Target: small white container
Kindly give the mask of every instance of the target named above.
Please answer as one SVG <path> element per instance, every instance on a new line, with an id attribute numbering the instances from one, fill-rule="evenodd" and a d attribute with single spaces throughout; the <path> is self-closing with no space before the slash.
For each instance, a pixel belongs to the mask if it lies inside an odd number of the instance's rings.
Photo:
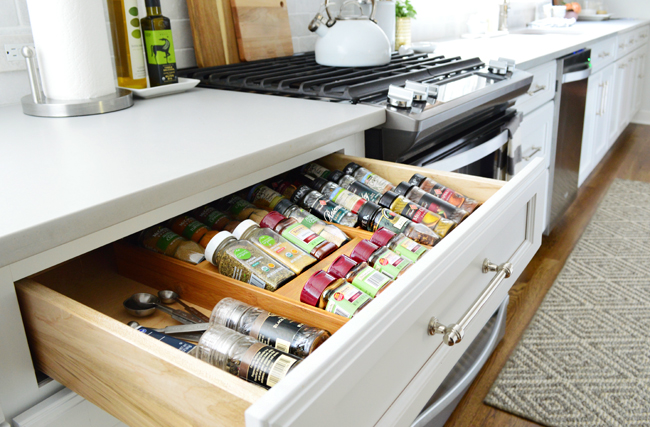
<path id="1" fill-rule="evenodd" d="M 562 6 L 552 6 L 551 10 L 552 16 L 552 17 L 559 18 L 564 18 L 566 14 L 567 8 L 566 10 L 566 6 L 560 5 Z"/>

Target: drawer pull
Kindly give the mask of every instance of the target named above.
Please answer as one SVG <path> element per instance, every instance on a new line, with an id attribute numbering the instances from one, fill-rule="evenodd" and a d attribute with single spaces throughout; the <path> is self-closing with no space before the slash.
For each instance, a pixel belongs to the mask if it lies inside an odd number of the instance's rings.
<path id="1" fill-rule="evenodd" d="M 622 49 L 626 46 L 624 45 L 626 44 L 622 43 L 618 45 L 619 49 Z"/>
<path id="2" fill-rule="evenodd" d="M 525 156 L 521 156 L 524 161 L 529 161 L 534 155 L 542 150 L 542 147 L 537 146 L 533 146 L 532 148 L 531 146 L 531 153 Z"/>
<path id="3" fill-rule="evenodd" d="M 604 58 L 610 56 L 610 53 L 608 52 L 602 52 L 597 56 L 600 58 Z"/>
<path id="4" fill-rule="evenodd" d="M 531 90 L 526 93 L 531 96 L 532 96 L 536 93 L 542 91 L 546 89 L 546 85 L 541 85 L 541 86 L 536 84 L 534 90 Z"/>
<path id="5" fill-rule="evenodd" d="M 497 272 L 485 289 L 470 308 L 463 316 L 458 323 L 448 326 L 441 323 L 436 317 L 432 317 L 428 326 L 428 331 L 429 335 L 443 334 L 443 342 L 449 346 L 460 343 L 464 335 L 465 330 L 476 315 L 503 280 L 510 277 L 513 271 L 514 267 L 511 263 L 507 262 L 500 265 L 495 264 L 486 258 L 483 263 L 482 268 L 482 273 Z"/>

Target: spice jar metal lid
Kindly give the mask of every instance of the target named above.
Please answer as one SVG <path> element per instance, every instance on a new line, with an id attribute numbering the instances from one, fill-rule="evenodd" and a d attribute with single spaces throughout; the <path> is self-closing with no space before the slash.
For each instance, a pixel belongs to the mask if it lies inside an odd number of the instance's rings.
<path id="1" fill-rule="evenodd" d="M 379 205 L 386 208 L 390 209 L 390 208 L 393 203 L 400 195 L 392 191 L 388 191 L 380 198 L 379 203 Z"/>
<path id="2" fill-rule="evenodd" d="M 327 273 L 335 277 L 340 278 L 345 278 L 350 271 L 359 263 L 346 255 L 341 255 L 334 261 L 328 269 Z"/>
<path id="3" fill-rule="evenodd" d="M 370 241 L 368 240 L 363 240 L 357 244 L 357 245 L 353 250 L 350 256 L 352 259 L 358 262 L 366 262 L 370 257 L 379 247 Z"/>
<path id="4" fill-rule="evenodd" d="M 388 242 L 397 234 L 392 231 L 383 227 L 373 233 L 373 234 L 370 240 L 375 245 L 382 247 L 387 246 Z"/>
<path id="5" fill-rule="evenodd" d="M 408 191 L 415 185 L 405 182 L 401 182 L 393 191 L 399 195 L 405 196 Z"/>
<path id="6" fill-rule="evenodd" d="M 270 211 L 261 221 L 260 226 L 264 228 L 269 228 L 273 230 L 283 220 L 287 218 L 279 213 L 274 211 Z"/>
<path id="7" fill-rule="evenodd" d="M 408 182 L 413 185 L 418 186 L 425 180 L 426 180 L 426 177 L 420 174 L 417 173 L 413 175 Z"/>
<path id="8" fill-rule="evenodd" d="M 300 187 L 292 194 L 291 200 L 292 202 L 297 204 L 306 196 L 312 191 L 314 191 L 308 186 L 304 185 Z"/>
<path id="9" fill-rule="evenodd" d="M 212 238 L 207 245 L 205 249 L 204 255 L 207 260 L 214 265 L 214 257 L 220 245 L 227 239 L 232 238 L 234 239 L 234 236 L 230 232 L 226 231 L 221 231 Z"/>
<path id="10" fill-rule="evenodd" d="M 338 170 L 334 170 L 330 175 L 328 175 L 327 179 L 330 181 L 338 184 L 339 180 L 345 175 L 342 171 Z"/>
<path id="11" fill-rule="evenodd" d="M 288 209 L 294 205 L 291 201 L 286 199 L 283 199 L 278 202 L 274 208 L 274 211 L 286 216 L 285 213 Z"/>
<path id="12" fill-rule="evenodd" d="M 322 270 L 320 270 L 309 278 L 302 289 L 300 297 L 300 301 L 316 307 L 324 290 L 335 281 L 338 279 Z"/>
<path id="13" fill-rule="evenodd" d="M 352 162 L 351 162 L 343 168 L 343 173 L 348 175 L 352 175 L 354 172 L 355 171 L 361 167 L 361 166 L 356 163 Z"/>
<path id="14" fill-rule="evenodd" d="M 258 225 L 253 221 L 248 219 L 243 221 L 233 230 L 232 234 L 235 238 L 240 239 L 247 231 L 253 227 L 257 227 Z"/>
<path id="15" fill-rule="evenodd" d="M 372 202 L 367 202 L 359 209 L 358 216 L 360 224 L 362 228 L 367 229 L 372 219 L 378 211 L 382 209 L 380 206 Z"/>
<path id="16" fill-rule="evenodd" d="M 310 184 L 313 189 L 319 192 L 321 192 L 324 186 L 329 183 L 329 181 L 325 179 L 318 177 L 316 178 L 315 178 L 311 184 Z"/>

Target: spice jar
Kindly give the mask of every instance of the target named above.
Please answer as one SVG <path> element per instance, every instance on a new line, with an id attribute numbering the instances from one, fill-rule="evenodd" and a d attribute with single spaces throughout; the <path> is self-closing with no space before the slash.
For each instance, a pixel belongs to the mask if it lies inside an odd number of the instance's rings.
<path id="1" fill-rule="evenodd" d="M 304 165 L 299 169 L 302 174 L 312 175 L 310 176 L 326 179 L 330 175 L 331 171 L 324 167 L 312 162 Z"/>
<path id="2" fill-rule="evenodd" d="M 337 278 L 342 278 L 373 298 L 383 292 L 393 281 L 388 277 L 374 269 L 365 262 L 358 262 L 345 255 L 341 255 L 336 259 L 328 269 L 327 273 Z"/>
<path id="3" fill-rule="evenodd" d="M 252 203 L 257 207 L 268 211 L 273 210 L 276 205 L 285 198 L 279 193 L 265 185 L 259 184 L 252 187 L 248 194 L 248 200 Z"/>
<path id="4" fill-rule="evenodd" d="M 417 186 L 426 191 L 458 208 L 465 210 L 470 214 L 481 204 L 475 200 L 444 186 L 432 179 L 419 174 L 414 174 L 409 181 L 409 183 Z"/>
<path id="5" fill-rule="evenodd" d="M 339 247 L 351 239 L 346 234 L 336 226 L 332 224 L 328 224 L 288 200 L 283 200 L 275 206 L 274 210 L 287 217 L 295 218 L 299 222 L 315 233 Z"/>
<path id="6" fill-rule="evenodd" d="M 405 272 L 412 265 L 411 262 L 385 247 L 380 247 L 367 240 L 361 240 L 353 250 L 350 257 L 357 262 L 366 262 L 376 270 L 380 272 L 394 280 Z"/>
<path id="7" fill-rule="evenodd" d="M 270 291 L 274 291 L 296 276 L 293 272 L 268 256 L 260 249 L 250 242 L 245 240 L 238 241 L 230 232 L 222 231 L 215 236 L 208 244 L 205 250 L 206 259 L 217 267 L 218 272 L 223 275 Z"/>
<path id="8" fill-rule="evenodd" d="M 274 180 L 270 183 L 270 187 L 277 192 L 287 199 L 290 199 L 294 193 L 302 184 L 296 182 L 290 177 L 285 177 L 285 178 Z"/>
<path id="9" fill-rule="evenodd" d="M 408 219 L 385 208 L 383 208 L 371 202 L 367 202 L 359 212 L 360 223 L 362 228 L 373 232 L 381 228 L 386 228 L 396 233 L 402 233 L 418 243 L 433 246 L 440 240 L 440 236 L 424 225 L 415 223 Z"/>
<path id="10" fill-rule="evenodd" d="M 381 228 L 374 233 L 370 240 L 374 244 L 380 247 L 386 247 L 388 248 L 400 256 L 412 262 L 413 263 L 417 261 L 427 252 L 426 248 L 410 239 L 401 233 L 395 233 L 385 228 Z"/>
<path id="11" fill-rule="evenodd" d="M 364 308 L 368 303 L 372 301 L 371 297 L 355 287 L 344 279 L 335 277 L 322 270 L 320 270 L 308 279 L 301 292 L 300 301 L 321 308 L 329 312 L 345 317 L 350 318 Z"/>
<path id="12" fill-rule="evenodd" d="M 258 208 L 249 202 L 237 196 L 231 196 L 220 201 L 220 207 L 235 219 L 242 221 L 246 219 L 250 219 L 258 223 L 259 223 L 264 216 L 269 212 Z"/>
<path id="13" fill-rule="evenodd" d="M 359 196 L 368 201 L 377 203 L 383 194 L 358 181 L 351 176 L 337 170 L 332 172 L 328 177 L 329 180 L 337 184 L 347 190 Z"/>
<path id="14" fill-rule="evenodd" d="M 197 346 L 196 357 L 222 370 L 268 389 L 275 385 L 300 363 L 300 359 L 293 355 L 287 354 L 270 346 L 261 343 L 251 337 L 216 324 L 211 326 L 202 336 Z"/>
<path id="15" fill-rule="evenodd" d="M 167 228 L 160 225 L 148 228 L 139 233 L 138 240 L 139 244 L 145 248 L 180 260 L 194 264 L 198 264 L 204 260 L 204 249 L 195 242 L 185 239 Z"/>
<path id="16" fill-rule="evenodd" d="M 322 194 L 306 186 L 301 186 L 293 195 L 291 200 L 295 203 L 306 209 L 311 213 L 326 221 L 335 223 L 346 226 L 352 227 L 356 226 L 358 219 L 357 215 L 353 214 L 344 208 L 331 201 Z"/>
<path id="17" fill-rule="evenodd" d="M 308 326 L 231 298 L 224 298 L 213 308 L 209 323 L 221 325 L 245 335 L 249 335 L 260 342 L 275 348 L 281 351 L 301 357 L 306 357 L 330 337 L 330 332 L 314 327 Z"/>
<path id="18" fill-rule="evenodd" d="M 395 193 L 402 195 L 417 204 L 441 216 L 449 219 L 457 223 L 459 223 L 469 215 L 467 211 L 458 208 L 445 201 L 440 199 L 435 196 L 412 184 L 405 182 L 401 182 L 395 189 Z"/>
<path id="19" fill-rule="evenodd" d="M 198 243 L 201 239 L 209 230 L 206 225 L 187 215 L 182 215 L 169 221 L 169 228 L 176 233 L 187 239 Z"/>
<path id="20" fill-rule="evenodd" d="M 387 180 L 375 174 L 355 163 L 351 161 L 343 170 L 344 174 L 350 175 L 355 179 L 375 190 L 383 194 L 387 191 L 390 191 L 394 189 L 394 185 Z"/>
<path id="21" fill-rule="evenodd" d="M 275 231 L 290 242 L 317 259 L 322 260 L 337 249 L 336 245 L 328 241 L 316 234 L 293 218 L 287 218 L 277 212 L 273 211 L 264 217 L 260 224 L 263 228 L 269 228 Z"/>
<path id="22" fill-rule="evenodd" d="M 316 178 L 311 185 L 313 189 L 321 193 L 332 201 L 348 210 L 354 214 L 358 214 L 359 209 L 368 201 L 358 196 L 332 182 L 326 180 L 322 178 Z"/>
<path id="23" fill-rule="evenodd" d="M 196 209 L 192 211 L 191 215 L 204 224 L 210 228 L 214 230 L 223 230 L 226 225 L 231 220 L 224 213 L 217 210 L 211 206 L 207 205 Z"/>
<path id="24" fill-rule="evenodd" d="M 315 263 L 317 260 L 289 242 L 273 230 L 268 228 L 261 228 L 256 223 L 251 220 L 245 220 L 238 225 L 232 234 L 236 238 L 240 240 L 248 240 L 261 249 L 268 255 L 288 268 L 296 274 L 300 274 L 304 270 Z"/>
<path id="25" fill-rule="evenodd" d="M 379 205 L 410 219 L 416 223 L 421 223 L 437 233 L 441 238 L 446 236 L 448 232 L 452 230 L 456 225 L 456 223 L 440 216 L 389 190 L 382 196 Z"/>

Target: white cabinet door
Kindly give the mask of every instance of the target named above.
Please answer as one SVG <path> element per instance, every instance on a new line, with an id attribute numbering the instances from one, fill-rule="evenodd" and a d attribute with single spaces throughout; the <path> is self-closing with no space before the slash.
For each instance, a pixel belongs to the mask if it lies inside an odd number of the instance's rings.
<path id="1" fill-rule="evenodd" d="M 603 73 L 599 72 L 590 76 L 588 82 L 588 87 L 586 101 L 582 143 L 581 150 L 579 174 L 579 179 L 578 184 L 581 185 L 582 183 L 591 172 L 595 166 L 594 161 L 594 144 L 596 123 L 602 109 L 604 89 L 602 78 Z"/>
<path id="2" fill-rule="evenodd" d="M 599 87 L 600 89 L 600 95 L 598 107 L 599 109 L 595 114 L 595 123 L 593 139 L 592 170 L 602 159 L 608 150 L 610 146 L 607 136 L 609 131 L 609 116 L 614 113 L 612 106 L 613 92 L 615 81 L 614 82 L 615 66 L 612 64 L 599 73 L 601 75 Z"/>

